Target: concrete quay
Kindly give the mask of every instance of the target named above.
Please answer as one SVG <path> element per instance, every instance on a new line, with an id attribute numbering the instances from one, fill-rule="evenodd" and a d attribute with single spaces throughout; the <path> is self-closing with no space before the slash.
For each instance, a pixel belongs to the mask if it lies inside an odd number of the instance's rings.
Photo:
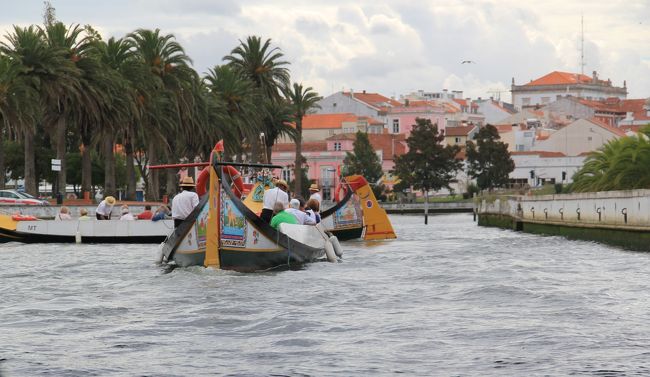
<path id="1" fill-rule="evenodd" d="M 477 205 L 478 223 L 482 226 L 492 226 L 539 234 L 564 236 L 568 238 L 595 241 L 615 245 L 634 250 L 650 251 L 650 190 L 627 190 L 589 193 L 536 196 L 517 196 L 489 198 L 480 198 Z"/>

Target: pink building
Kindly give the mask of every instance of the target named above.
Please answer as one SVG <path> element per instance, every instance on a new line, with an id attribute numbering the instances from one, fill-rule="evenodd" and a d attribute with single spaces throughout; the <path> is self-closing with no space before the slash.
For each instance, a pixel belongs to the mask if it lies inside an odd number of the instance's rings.
<path id="1" fill-rule="evenodd" d="M 324 141 L 302 142 L 302 153 L 307 161 L 309 179 L 318 183 L 322 191 L 324 199 L 328 200 L 338 181 L 336 175 L 337 170 L 342 166 L 347 152 L 352 152 L 356 134 L 344 133 L 331 136 Z M 383 182 L 392 188 L 392 178 L 388 172 L 394 167 L 394 157 L 406 153 L 406 145 L 404 135 L 385 134 L 368 134 L 369 139 L 375 151 L 382 162 L 382 169 L 385 174 Z M 293 180 L 293 166 L 295 158 L 295 143 L 282 143 L 274 145 L 272 153 L 272 163 L 284 166 L 286 168 L 274 170 L 274 175 L 279 176 L 288 181 Z"/>
<path id="2" fill-rule="evenodd" d="M 447 125 L 446 116 L 448 112 L 456 111 L 453 107 L 449 106 L 444 103 L 436 101 L 414 101 L 406 100 L 406 104 L 388 109 L 388 113 L 387 117 L 388 121 L 388 132 L 391 134 L 401 134 L 408 137 L 417 118 L 429 119 L 434 124 L 438 125 L 439 130 L 444 130 Z"/>

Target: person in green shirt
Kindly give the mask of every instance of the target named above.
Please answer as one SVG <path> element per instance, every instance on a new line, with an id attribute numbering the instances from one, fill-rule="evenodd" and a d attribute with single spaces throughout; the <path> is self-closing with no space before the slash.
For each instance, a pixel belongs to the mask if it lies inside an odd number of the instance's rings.
<path id="1" fill-rule="evenodd" d="M 274 216 L 273 217 L 270 224 L 274 229 L 277 229 L 281 223 L 298 224 L 298 220 L 294 215 L 290 213 L 285 211 L 284 204 L 280 202 L 276 202 L 273 209 Z"/>

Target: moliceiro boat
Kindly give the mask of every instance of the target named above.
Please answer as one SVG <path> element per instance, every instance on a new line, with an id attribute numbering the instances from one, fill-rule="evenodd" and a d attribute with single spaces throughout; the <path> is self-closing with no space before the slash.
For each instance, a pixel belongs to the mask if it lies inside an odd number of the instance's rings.
<path id="1" fill-rule="evenodd" d="M 189 216 L 182 222 L 162 245 L 162 261 L 184 267 L 196 265 L 245 272 L 250 272 L 280 268 L 294 267 L 324 258 L 327 250 L 331 251 L 338 242 L 330 239 L 321 226 L 281 224 L 278 231 L 265 222 L 240 199 L 240 193 L 233 191 L 233 180 L 238 175 L 232 166 L 262 167 L 274 167 L 270 165 L 223 163 L 218 160 L 219 155 L 216 151 L 211 154 L 211 162 L 208 167 L 207 193 L 202 196 L 199 204 Z M 328 252 L 328 259 L 332 260 L 332 253 Z M 200 193 L 203 188 L 196 188 Z"/>
<path id="2" fill-rule="evenodd" d="M 322 222 L 325 228 L 341 240 L 347 240 L 361 238 L 365 240 L 372 240 L 393 239 L 397 238 L 386 212 L 379 204 L 367 180 L 362 175 L 352 175 L 341 179 L 340 183 L 336 189 L 336 196 L 340 197 L 337 204 L 321 213 Z"/>
<path id="3" fill-rule="evenodd" d="M 161 243 L 173 229 L 173 220 L 162 220 L 155 222 L 148 220 L 127 221 L 113 220 L 98 221 L 94 220 L 67 220 L 63 221 L 49 220 L 39 220 L 32 217 L 0 215 L 0 242 L 49 243 Z"/>
<path id="4" fill-rule="evenodd" d="M 362 238 L 368 240 L 395 239 L 396 237 L 391 223 L 385 211 L 379 204 L 370 186 L 364 177 L 359 175 L 352 175 L 346 177 L 342 177 L 336 189 L 335 205 L 321 212 L 322 225 L 327 232 L 332 234 L 342 241 Z M 245 198 L 244 203 L 253 213 L 258 215 L 262 212 L 264 190 L 275 187 L 268 176 L 258 175 L 249 195 Z"/>

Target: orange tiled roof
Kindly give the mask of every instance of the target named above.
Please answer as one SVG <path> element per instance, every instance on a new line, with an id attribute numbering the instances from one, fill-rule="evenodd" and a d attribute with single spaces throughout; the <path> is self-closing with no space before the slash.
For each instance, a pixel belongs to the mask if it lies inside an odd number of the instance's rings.
<path id="1" fill-rule="evenodd" d="M 445 136 L 466 136 L 476 128 L 476 126 L 472 125 L 467 125 L 469 126 L 448 127 L 445 130 Z"/>
<path id="2" fill-rule="evenodd" d="M 497 130 L 500 133 L 504 133 L 513 131 L 513 125 L 511 124 L 497 124 L 499 125 L 494 125 L 494 126 Z"/>
<path id="3" fill-rule="evenodd" d="M 550 73 L 537 79 L 525 84 L 525 86 L 557 85 L 575 84 L 582 83 L 590 83 L 593 79 L 590 77 L 585 75 L 574 73 L 555 71 Z"/>
<path id="4" fill-rule="evenodd" d="M 405 142 L 406 138 L 404 134 L 379 134 L 367 133 L 368 137 L 371 144 L 375 150 L 382 149 L 382 155 L 384 160 L 392 160 L 394 155 L 399 156 L 406 153 L 406 146 Z M 328 137 L 326 140 L 330 141 L 339 140 L 356 140 L 356 134 L 352 133 L 343 133 Z"/>
<path id="5" fill-rule="evenodd" d="M 648 113 L 644 106 L 647 100 L 643 99 L 627 99 L 621 101 L 621 110 L 625 112 L 632 112 L 635 120 L 650 120 L 650 116 L 648 116 Z"/>
<path id="6" fill-rule="evenodd" d="M 596 118 L 590 118 L 592 119 L 588 119 L 588 121 L 605 129 L 613 133 L 618 136 L 626 136 L 624 131 L 618 128 L 611 126 L 610 125 L 603 122 Z"/>
<path id="7" fill-rule="evenodd" d="M 355 92 L 353 94 L 354 98 L 360 101 L 368 104 L 372 106 L 381 108 L 386 106 L 386 104 L 393 106 L 400 106 L 403 104 L 390 98 L 389 98 L 377 93 Z M 343 92 L 343 94 L 349 97 L 351 96 L 350 92 Z"/>
<path id="8" fill-rule="evenodd" d="M 378 120 L 371 117 L 365 116 L 359 116 L 359 120 L 366 120 L 369 125 L 383 125 L 384 123 Z"/>
<path id="9" fill-rule="evenodd" d="M 645 126 L 637 125 L 622 125 L 624 126 L 620 126 L 620 129 L 625 132 L 627 133 L 629 131 L 636 133 L 638 133 L 641 128 Z"/>
<path id="10" fill-rule="evenodd" d="M 342 122 L 358 122 L 358 116 L 354 114 L 350 113 L 341 113 L 339 114 L 309 114 L 304 117 L 302 125 L 303 129 L 338 129 L 342 128 Z"/>

